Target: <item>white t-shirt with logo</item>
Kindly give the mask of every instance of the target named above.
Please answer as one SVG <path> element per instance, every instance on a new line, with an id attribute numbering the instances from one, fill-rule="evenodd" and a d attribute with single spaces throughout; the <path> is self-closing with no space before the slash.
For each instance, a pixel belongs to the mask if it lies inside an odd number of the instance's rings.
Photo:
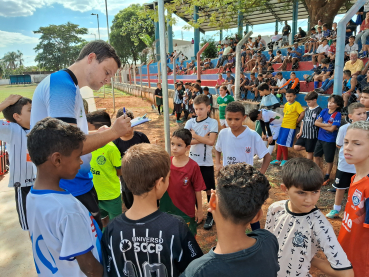
<path id="1" fill-rule="evenodd" d="M 232 132 L 230 128 L 226 128 L 220 131 L 216 145 L 216 151 L 223 153 L 223 166 L 244 162 L 250 165 L 253 165 L 253 158 L 256 153 L 261 159 L 268 153 L 269 153 L 262 139 L 258 133 L 245 126 L 247 128 L 240 135 L 236 137 Z"/>
<path id="2" fill-rule="evenodd" d="M 328 44 L 324 46 L 322 44 L 320 45 L 319 46 L 316 52 L 317 53 L 323 53 L 328 54 L 328 51 L 330 46 Z"/>
<path id="3" fill-rule="evenodd" d="M 208 117 L 201 121 L 196 121 L 197 118 L 193 118 L 187 121 L 185 125 L 185 129 L 194 130 L 196 134 L 203 137 L 209 133 L 218 133 L 218 124 L 217 120 Z M 197 162 L 198 166 L 212 166 L 214 165 L 212 157 L 212 151 L 213 147 L 209 145 L 201 144 L 196 144 L 191 146 L 189 154 L 190 158 Z"/>
<path id="4" fill-rule="evenodd" d="M 27 135 L 30 131 L 24 129 L 16 123 L 10 122 L 3 120 L 0 123 L 0 140 L 6 142 L 6 149 L 9 155 L 9 180 L 8 187 L 14 187 L 14 184 L 17 183 L 22 187 L 32 186 L 34 183 L 36 175 L 36 171 L 34 170 L 33 163 L 30 161 L 27 149 Z M 6 151 L 3 148 L 2 151 Z"/>
<path id="5" fill-rule="evenodd" d="M 27 197 L 27 217 L 32 244 L 32 250 L 36 269 L 38 276 L 45 277 L 54 276 L 59 277 L 66 276 L 81 277 L 86 276 L 81 270 L 75 257 L 82 255 L 91 251 L 97 260 L 101 262 L 101 244 L 100 246 L 101 232 L 98 226 L 82 203 L 66 191 L 40 190 L 34 190 L 33 187 Z"/>
<path id="6" fill-rule="evenodd" d="M 344 157 L 343 148 L 344 138 L 347 132 L 347 128 L 349 127 L 350 123 L 347 123 L 339 128 L 336 140 L 336 145 L 341 147 L 339 151 L 339 155 L 338 170 L 344 172 L 356 174 L 356 170 L 354 164 L 348 164 L 345 159 Z"/>

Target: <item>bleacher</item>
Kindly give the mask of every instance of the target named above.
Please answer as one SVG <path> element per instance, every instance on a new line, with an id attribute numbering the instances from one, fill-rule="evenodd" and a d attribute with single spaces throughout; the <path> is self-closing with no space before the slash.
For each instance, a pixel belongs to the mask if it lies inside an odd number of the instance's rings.
<path id="1" fill-rule="evenodd" d="M 314 89 L 314 82 L 306 82 L 303 77 L 306 74 L 312 75 L 313 64 L 311 60 L 312 56 L 306 56 L 301 59 L 298 70 L 293 70 L 300 81 L 300 92 L 297 97 L 296 100 L 306 107 L 306 103 L 304 99 L 306 94 Z M 216 94 L 215 85 L 218 78 L 218 69 L 209 69 L 201 72 L 202 87 L 208 86 L 211 94 Z M 156 87 L 158 80 L 158 76 L 157 63 L 150 64 L 150 79 L 151 87 Z M 194 82 L 197 80 L 197 76 L 192 70 L 190 75 L 176 75 L 176 80 L 184 82 Z M 325 95 L 320 95 L 318 99 L 318 104 L 322 107 L 327 107 L 327 102 L 329 95 L 333 93 L 333 87 L 331 87 Z M 288 64 L 286 71 L 282 71 L 283 76 L 287 81 L 290 76 L 292 64 Z M 146 66 L 143 66 L 142 70 L 143 76 L 143 85 L 148 85 L 147 70 Z M 173 72 L 168 75 L 168 89 L 174 89 L 173 81 Z M 282 51 L 283 56 L 287 56 L 287 48 L 277 49 Z M 254 95 L 249 92 L 246 99 L 253 99 Z M 269 60 L 269 54 L 267 50 L 262 52 Z M 273 67 L 275 69 L 279 68 L 282 64 L 274 64 Z M 215 68 L 218 59 L 213 59 L 212 62 Z M 137 84 L 140 84 L 140 76 L 136 76 Z M 192 61 L 188 60 L 183 62 L 184 66 L 185 66 Z M 167 65 L 173 70 L 173 63 Z M 233 77 L 235 77 L 234 73 L 235 69 L 233 67 L 232 72 Z M 244 74 L 250 79 L 250 73 Z M 223 74 L 223 78 L 226 79 L 226 74 Z M 298 46 L 301 48 L 304 50 L 304 46 Z M 273 53 L 276 55 L 277 48 Z M 367 60 L 363 60 L 364 64 Z M 179 64 L 181 63 L 177 62 L 175 63 Z"/>

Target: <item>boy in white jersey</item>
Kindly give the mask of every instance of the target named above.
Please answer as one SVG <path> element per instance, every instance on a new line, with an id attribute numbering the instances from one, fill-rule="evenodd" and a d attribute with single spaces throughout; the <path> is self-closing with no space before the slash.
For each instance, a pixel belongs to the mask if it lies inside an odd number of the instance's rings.
<path id="1" fill-rule="evenodd" d="M 193 118 L 186 122 L 185 128 L 191 131 L 192 135 L 192 139 L 189 157 L 198 163 L 206 186 L 207 197 L 208 203 L 210 200 L 211 190 L 215 188 L 214 169 L 214 165 L 212 157 L 212 149 L 215 142 L 218 131 L 218 121 L 207 116 L 210 111 L 210 98 L 206 95 L 202 94 L 195 97 L 193 103 L 195 112 L 198 117 Z M 214 221 L 211 213 L 209 211 L 203 228 L 207 230 L 212 228 Z"/>
<path id="2" fill-rule="evenodd" d="M 235 164 L 243 162 L 252 165 L 254 160 L 253 158 L 256 153 L 261 159 L 263 159 L 260 171 L 264 175 L 271 161 L 271 156 L 262 139 L 257 132 L 247 127 L 242 125 L 243 122 L 246 118 L 244 106 L 239 102 L 232 102 L 226 106 L 226 120 L 229 127 L 222 130 L 219 134 L 215 149 L 216 149 L 216 166 L 218 171 L 224 166 L 231 164 Z M 260 228 L 260 222 L 256 222 L 251 224 L 250 224 L 253 231 Z M 223 153 L 223 166 L 220 162 L 221 153 Z"/>
<path id="3" fill-rule="evenodd" d="M 0 140 L 7 143 L 7 149 L 9 153 L 10 167 L 8 187 L 14 187 L 15 193 L 16 207 L 21 227 L 24 230 L 28 230 L 28 226 L 26 216 L 26 198 L 35 180 L 35 173 L 31 162 L 28 156 L 27 147 L 27 137 L 30 127 L 30 115 L 32 103 L 32 99 L 25 98 L 19 95 L 11 95 L 0 104 L 0 112 L 2 111 L 6 121 L 2 120 L 0 123 Z"/>
<path id="4" fill-rule="evenodd" d="M 267 139 L 268 145 L 269 143 L 268 150 L 271 155 L 273 151 L 275 146 L 275 143 L 278 137 L 282 122 L 283 118 L 283 116 L 273 111 L 264 109 L 258 110 L 259 109 L 254 109 L 250 111 L 249 116 L 250 120 L 254 122 L 257 120 L 259 120 L 261 127 L 263 135 L 262 134 L 262 138 L 265 142 Z"/>
<path id="5" fill-rule="evenodd" d="M 37 166 L 37 175 L 35 183 L 27 197 L 27 217 L 32 244 L 32 248 L 36 271 L 39 276 L 71 276 L 75 277 L 92 276 L 103 276 L 103 268 L 100 263 L 101 249 L 100 242 L 101 232 L 96 222 L 85 206 L 68 192 L 59 187 L 60 179 L 74 179 L 82 163 L 81 155 L 86 136 L 79 128 L 52 118 L 48 117 L 37 122 L 29 134 L 27 144 L 31 160 Z"/>
<path id="6" fill-rule="evenodd" d="M 278 255 L 280 270 L 277 277 L 304 276 L 310 276 L 309 271 L 312 265 L 316 267 L 329 276 L 354 276 L 351 264 L 342 248 L 339 244 L 332 226 L 321 212 L 316 206 L 319 199 L 321 187 L 324 179 L 322 172 L 318 165 L 311 160 L 304 158 L 294 158 L 287 161 L 282 170 L 282 180 L 281 189 L 288 194 L 290 200 L 284 200 L 273 203 L 268 210 L 265 227 L 277 237 L 279 244 L 279 251 Z M 315 256 L 319 249 L 323 251 L 327 258 L 327 260 L 320 259 Z"/>

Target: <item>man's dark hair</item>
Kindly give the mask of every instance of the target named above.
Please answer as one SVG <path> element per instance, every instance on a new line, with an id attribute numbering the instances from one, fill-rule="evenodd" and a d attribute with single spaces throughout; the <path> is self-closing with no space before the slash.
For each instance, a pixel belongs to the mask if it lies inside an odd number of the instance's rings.
<path id="1" fill-rule="evenodd" d="M 233 102 L 229 103 L 226 107 L 225 113 L 230 112 L 234 113 L 241 112 L 242 116 L 246 115 L 245 114 L 245 108 L 242 103 L 236 102 Z"/>
<path id="2" fill-rule="evenodd" d="M 115 50 L 111 45 L 106 42 L 102 40 L 98 40 L 90 42 L 84 46 L 79 55 L 76 61 L 77 62 L 83 59 L 91 53 L 95 53 L 96 54 L 96 58 L 99 63 L 103 62 L 105 59 L 112 58 L 116 61 L 118 68 L 122 67 L 121 66 L 121 62 Z"/>
<path id="3" fill-rule="evenodd" d="M 367 86 L 363 88 L 362 93 L 369 94 L 369 86 Z"/>
<path id="4" fill-rule="evenodd" d="M 237 164 L 228 165 L 221 169 L 217 178 L 217 188 L 216 193 L 218 197 L 218 207 L 221 214 L 225 219 L 229 220 L 235 224 L 248 224 L 257 214 L 266 200 L 269 196 L 270 184 L 266 177 L 252 166 L 245 163 L 239 163 Z"/>
<path id="5" fill-rule="evenodd" d="M 172 137 L 176 137 L 182 139 L 186 145 L 186 146 L 190 145 L 192 140 L 192 136 L 191 132 L 188 129 L 182 128 L 173 132 Z"/>
<path id="6" fill-rule="evenodd" d="M 329 64 L 330 63 L 330 59 L 329 58 L 326 58 L 322 59 L 321 63 L 324 64 Z"/>
<path id="7" fill-rule="evenodd" d="M 327 27 L 328 26 L 327 23 L 325 23 L 321 26 L 323 27 Z"/>
<path id="8" fill-rule="evenodd" d="M 275 75 L 282 76 L 283 76 L 282 72 L 279 72 Z"/>
<path id="9" fill-rule="evenodd" d="M 248 117 L 249 115 L 250 120 L 254 122 L 257 120 L 258 116 L 261 112 L 261 111 L 257 109 L 254 109 L 250 111 Z"/>
<path id="10" fill-rule="evenodd" d="M 145 143 L 141 143 L 130 147 L 122 159 L 122 176 L 127 185 L 128 189 L 132 192 L 133 195 L 142 195 L 152 190 L 155 184 L 155 182 L 161 178 L 166 178 L 170 170 L 171 163 L 169 154 L 159 145 Z"/>
<path id="11" fill-rule="evenodd" d="M 208 91 L 209 93 L 209 88 L 207 86 L 203 88 L 203 91 Z"/>
<path id="12" fill-rule="evenodd" d="M 305 101 L 313 100 L 318 98 L 318 93 L 315 91 L 310 91 L 304 98 Z"/>
<path id="13" fill-rule="evenodd" d="M 97 129 L 105 125 L 109 127 L 111 126 L 111 120 L 109 115 L 107 112 L 100 110 L 96 110 L 98 111 L 91 112 L 86 115 L 87 122 L 91 124 Z"/>
<path id="14" fill-rule="evenodd" d="M 310 29 L 316 31 L 316 29 L 317 28 L 313 27 Z"/>
<path id="15" fill-rule="evenodd" d="M 201 83 L 201 80 L 199 79 L 195 81 Z"/>
<path id="16" fill-rule="evenodd" d="M 28 98 L 22 97 L 16 103 L 5 108 L 2 112 L 3 114 L 5 119 L 10 122 L 17 123 L 13 116 L 14 114 L 15 113 L 21 115 L 22 107 L 30 103 L 31 104 L 32 104 L 32 100 Z"/>
<path id="17" fill-rule="evenodd" d="M 349 70 L 344 70 L 343 73 L 344 74 L 348 75 L 347 76 L 351 77 L 351 71 Z"/>
<path id="18" fill-rule="evenodd" d="M 251 76 L 255 76 L 255 73 L 253 72 L 249 75 Z"/>
<path id="19" fill-rule="evenodd" d="M 27 146 L 32 162 L 37 166 L 38 166 L 46 162 L 49 156 L 57 152 L 64 156 L 70 156 L 73 151 L 80 148 L 82 143 L 86 138 L 84 133 L 77 127 L 54 118 L 48 117 L 38 121 L 27 136 Z"/>
<path id="20" fill-rule="evenodd" d="M 328 103 L 332 98 L 334 102 L 337 106 L 338 106 L 336 110 L 337 111 L 341 111 L 341 110 L 344 106 L 344 101 L 342 96 L 338 95 L 331 95 L 328 99 Z"/>
<path id="21" fill-rule="evenodd" d="M 204 94 L 199 94 L 201 95 L 196 96 L 193 102 L 193 105 L 199 105 L 203 103 L 207 106 L 211 105 L 210 104 L 210 100 L 208 96 Z"/>
<path id="22" fill-rule="evenodd" d="M 194 84 L 194 88 L 195 88 L 199 91 L 201 91 L 201 87 L 197 84 Z"/>
<path id="23" fill-rule="evenodd" d="M 311 191 L 320 190 L 321 187 L 324 181 L 323 173 L 319 167 L 314 161 L 304 158 L 299 157 L 288 160 L 285 165 L 282 169 L 282 179 L 283 183 L 288 189 L 293 186 L 297 188 L 301 189 L 305 191 Z"/>
<path id="24" fill-rule="evenodd" d="M 264 82 L 262 83 L 258 86 L 258 90 L 260 91 L 269 90 L 270 88 L 268 84 Z"/>
<path id="25" fill-rule="evenodd" d="M 130 111 L 126 109 L 126 116 L 130 118 L 132 119 L 130 120 L 134 119 L 134 115 L 133 112 Z M 121 117 L 124 113 L 123 108 L 121 108 L 117 111 L 116 118 L 117 118 Z"/>
<path id="26" fill-rule="evenodd" d="M 355 39 L 355 36 L 352 35 L 348 38 L 352 38 Z"/>
<path id="27" fill-rule="evenodd" d="M 258 77 L 259 77 L 263 78 L 263 74 L 258 74 L 257 78 Z"/>
<path id="28" fill-rule="evenodd" d="M 292 89 L 287 89 L 286 92 L 286 94 L 295 94 L 296 95 L 295 91 Z"/>

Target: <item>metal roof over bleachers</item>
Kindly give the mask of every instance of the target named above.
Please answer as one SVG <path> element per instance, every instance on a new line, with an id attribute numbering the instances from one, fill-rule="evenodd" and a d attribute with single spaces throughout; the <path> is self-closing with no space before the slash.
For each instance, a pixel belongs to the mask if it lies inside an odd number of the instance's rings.
<path id="1" fill-rule="evenodd" d="M 258 25 L 268 23 L 273 23 L 277 20 L 281 22 L 286 21 L 292 20 L 292 10 L 286 10 L 286 4 L 290 2 L 285 0 L 271 0 L 269 5 L 264 6 L 259 8 L 256 8 L 243 14 L 243 25 L 249 24 L 250 26 L 254 25 Z M 184 0 L 182 5 L 177 7 L 177 12 L 174 13 L 186 22 L 192 21 L 193 15 L 191 14 L 185 14 L 185 6 L 187 5 Z M 206 19 L 200 26 L 200 30 L 203 34 L 208 31 L 212 31 L 219 30 L 219 27 L 209 26 L 210 20 Z M 308 17 L 307 7 L 303 3 L 299 2 L 298 11 L 298 19 L 307 19 Z M 206 12 L 210 17 L 213 13 L 217 13 L 216 21 L 222 21 L 220 20 L 231 13 L 231 12 L 220 13 L 219 10 L 214 9 L 212 10 L 207 10 Z M 341 8 L 337 14 L 342 14 L 346 13 L 353 3 L 356 3 L 356 0 L 347 0 L 347 4 L 351 4 L 348 8 L 344 5 Z M 237 20 L 237 15 L 234 15 L 234 20 L 227 25 L 229 29 L 238 27 Z M 154 4 L 157 6 L 157 2 L 153 2 L 153 3 L 145 4 L 145 6 L 151 9 L 154 9 Z M 201 11 L 205 11 L 199 6 L 199 16 L 201 19 Z M 169 3 L 173 1 L 170 0 L 166 0 L 165 3 Z"/>

